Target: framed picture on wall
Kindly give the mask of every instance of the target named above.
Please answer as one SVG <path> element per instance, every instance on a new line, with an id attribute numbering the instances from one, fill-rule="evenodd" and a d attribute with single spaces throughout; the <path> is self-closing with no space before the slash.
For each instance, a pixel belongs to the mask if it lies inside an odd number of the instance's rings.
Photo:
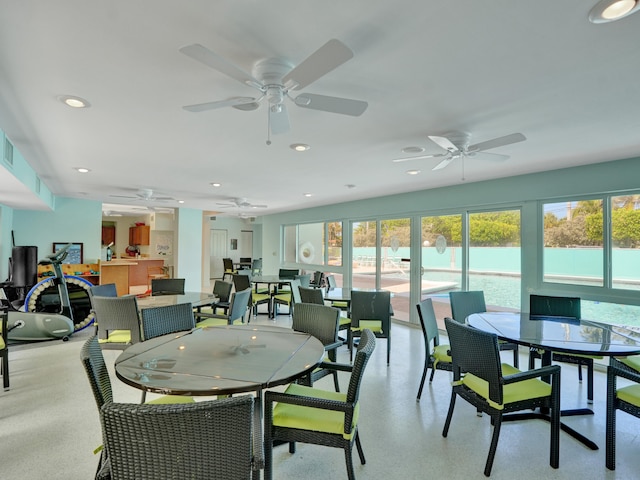
<path id="1" fill-rule="evenodd" d="M 68 255 L 67 256 L 62 263 L 67 264 L 83 264 L 83 243 L 72 243 L 68 251 Z M 59 250 L 71 242 L 53 242 L 53 253 Z"/>
<path id="2" fill-rule="evenodd" d="M 231 239 L 230 242 L 230 249 L 233 250 L 237 250 L 238 246 L 238 240 L 236 239 Z"/>

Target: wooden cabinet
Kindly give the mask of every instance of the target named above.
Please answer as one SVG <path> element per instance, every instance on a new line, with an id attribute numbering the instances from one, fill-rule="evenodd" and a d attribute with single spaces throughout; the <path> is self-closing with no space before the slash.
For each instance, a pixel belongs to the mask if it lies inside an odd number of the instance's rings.
<path id="1" fill-rule="evenodd" d="M 112 243 L 115 243 L 115 226 L 102 226 L 102 238 L 101 242 L 103 246 L 106 246 Z"/>
<path id="2" fill-rule="evenodd" d="M 139 226 L 130 227 L 129 232 L 129 245 L 150 245 L 150 226 L 146 225 L 141 225 Z"/>

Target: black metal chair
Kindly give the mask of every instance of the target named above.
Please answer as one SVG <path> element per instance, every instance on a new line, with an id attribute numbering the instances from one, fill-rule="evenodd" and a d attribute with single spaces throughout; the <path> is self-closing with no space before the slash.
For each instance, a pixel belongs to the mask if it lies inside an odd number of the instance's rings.
<path id="1" fill-rule="evenodd" d="M 154 479 L 162 480 L 177 479 L 245 479 L 258 478 L 262 464 L 261 447 L 261 430 L 253 410 L 255 402 L 251 396 L 242 396 L 178 405 L 144 405 L 109 403 L 102 408 L 100 416 L 104 440 L 110 463 L 110 479 L 115 480 Z"/>
<path id="2" fill-rule="evenodd" d="M 466 318 L 472 314 L 486 312 L 487 310 L 483 291 L 453 291 L 449 293 L 452 318 L 460 323 L 465 323 Z M 519 368 L 519 347 L 517 344 L 503 341 L 499 341 L 499 346 L 501 351 L 513 351 L 513 366 Z"/>
<path id="3" fill-rule="evenodd" d="M 351 325 L 348 331 L 347 343 L 350 354 L 350 360 L 352 359 L 353 339 L 360 336 L 363 329 L 368 329 L 372 331 L 377 338 L 385 338 L 387 341 L 387 366 L 390 362 L 391 336 L 391 313 L 390 292 L 381 290 L 377 291 L 365 291 L 353 290 L 351 293 Z"/>
<path id="4" fill-rule="evenodd" d="M 180 295 L 184 293 L 185 278 L 164 278 L 162 279 L 151 279 L 151 292 L 152 296 L 167 295 Z"/>
<path id="5" fill-rule="evenodd" d="M 638 365 L 629 366 L 613 356 L 607 369 L 607 390 L 606 413 L 606 467 L 610 470 L 615 470 L 616 458 L 616 419 L 617 409 L 639 418 L 640 418 L 640 372 L 635 367 Z M 624 379 L 626 386 L 618 388 L 617 383 L 618 377 Z M 633 382 L 631 385 L 627 381 Z"/>
<path id="6" fill-rule="evenodd" d="M 292 326 L 293 330 L 307 333 L 312 335 L 322 342 L 327 353 L 328 361 L 333 362 L 337 361 L 336 349 L 344 343 L 338 339 L 338 331 L 340 312 L 339 310 L 329 306 L 320 305 L 309 303 L 297 303 L 293 311 Z M 333 375 L 335 390 L 339 392 L 338 371 L 324 368 L 318 368 L 303 378 L 298 382 L 305 385 L 312 386 L 314 382 L 328 375 Z"/>
<path id="7" fill-rule="evenodd" d="M 240 291 L 248 289 L 252 291 L 249 300 L 249 306 L 253 313 L 254 317 L 257 316 L 258 310 L 258 306 L 264 304 L 268 305 L 267 306 L 269 318 L 271 316 L 272 306 L 272 301 L 271 294 L 258 292 L 252 289 L 251 282 L 251 275 L 243 274 L 235 274 L 233 277 L 233 282 L 236 291 Z"/>
<path id="8" fill-rule="evenodd" d="M 225 314 L 227 313 L 230 306 L 230 297 L 233 287 L 232 283 L 220 280 L 215 280 L 212 292 L 218 299 L 209 306 L 211 308 L 211 312 L 215 314 L 218 309 L 222 309 Z M 197 307 L 196 309 L 198 312 L 203 310 L 204 307 Z"/>
<path id="9" fill-rule="evenodd" d="M 285 290 L 279 290 L 273 294 L 272 299 L 274 316 L 278 314 L 278 305 L 286 305 L 289 309 L 288 314 L 292 315 L 296 303 L 301 303 L 299 295 L 300 284 L 298 279 L 292 279 L 289 284 L 291 289 Z"/>
<path id="10" fill-rule="evenodd" d="M 497 447 L 502 423 L 508 413 L 538 408 L 548 408 L 550 412 L 550 464 L 554 469 L 559 467 L 560 399 L 560 366 L 547 366 L 539 369 L 522 372 L 510 365 L 501 363 L 497 336 L 460 323 L 450 318 L 445 318 L 445 324 L 449 337 L 453 367 L 453 384 L 450 404 L 442 435 L 447 437 L 454 409 L 456 397 L 459 396 L 474 406 L 478 411 L 486 413 L 490 416 L 493 427 L 493 434 L 484 471 L 485 477 L 490 475 Z M 551 376 L 550 384 L 537 378 Z"/>
<path id="11" fill-rule="evenodd" d="M 530 304 L 529 311 L 530 315 L 562 317 L 578 320 L 581 318 L 581 301 L 579 297 L 565 297 L 534 295 L 530 295 Z M 593 387 L 594 359 L 603 357 L 599 356 L 578 355 L 561 352 L 552 352 L 552 360 L 560 362 L 573 364 L 577 365 L 579 382 L 582 382 L 582 366 L 586 366 L 587 370 L 587 399 L 588 403 L 593 403 Z M 529 369 L 534 368 L 535 359 L 542 359 L 542 351 L 535 349 L 530 349 L 529 362 Z"/>
<path id="12" fill-rule="evenodd" d="M 238 273 L 236 269 L 234 268 L 233 261 L 231 258 L 223 258 L 223 275 L 222 279 L 225 280 L 227 276 L 231 276 Z"/>
<path id="13" fill-rule="evenodd" d="M 249 302 L 251 295 L 251 289 L 247 289 L 232 293 L 229 311 L 227 315 L 212 314 L 201 312 L 195 312 L 194 314 L 197 319 L 203 318 L 204 320 L 197 320 L 196 327 L 203 327 L 221 325 L 227 325 L 244 323 L 245 316 L 249 307 Z"/>
<path id="14" fill-rule="evenodd" d="M 428 298 L 416 305 L 424 338 L 425 350 L 425 359 L 423 372 L 417 396 L 417 401 L 420 401 L 422 392 L 428 369 L 432 369 L 429 380 L 429 384 L 433 380 L 436 369 L 448 371 L 452 371 L 453 367 L 449 350 L 449 345 L 439 343 L 439 332 L 433 307 L 431 298 Z M 433 348 L 430 346 L 433 342 Z"/>
<path id="15" fill-rule="evenodd" d="M 365 465 L 365 459 L 359 436 L 357 412 L 359 408 L 360 387 L 365 368 L 375 347 L 375 337 L 371 331 L 363 329 L 357 352 L 352 366 L 332 363 L 322 364 L 320 367 L 352 372 L 347 393 L 332 392 L 297 384 L 290 384 L 284 393 L 267 391 L 265 395 L 265 411 L 264 415 L 265 431 L 265 480 L 272 480 L 273 476 L 272 448 L 275 441 L 289 442 L 289 453 L 295 453 L 295 442 L 302 442 L 344 449 L 347 471 L 349 480 L 355 480 L 352 456 L 353 445 L 355 442 L 361 463 Z"/>

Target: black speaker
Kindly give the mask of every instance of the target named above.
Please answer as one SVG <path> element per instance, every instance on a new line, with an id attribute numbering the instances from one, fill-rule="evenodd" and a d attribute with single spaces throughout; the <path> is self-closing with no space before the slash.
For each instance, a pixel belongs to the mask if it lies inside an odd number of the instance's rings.
<path id="1" fill-rule="evenodd" d="M 17 246 L 12 248 L 11 277 L 14 287 L 31 287 L 37 283 L 37 275 L 38 259 L 37 246 Z"/>

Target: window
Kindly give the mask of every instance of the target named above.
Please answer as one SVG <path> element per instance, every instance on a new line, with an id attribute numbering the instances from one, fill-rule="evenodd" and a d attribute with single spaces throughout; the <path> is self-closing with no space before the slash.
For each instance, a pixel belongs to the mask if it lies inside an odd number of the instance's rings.
<path id="1" fill-rule="evenodd" d="M 543 204 L 544 221 L 543 260 L 543 278 L 544 282 L 567 283 L 580 285 L 603 286 L 604 277 L 603 266 L 603 199 L 589 199 Z"/>
<path id="2" fill-rule="evenodd" d="M 612 251 L 611 255 L 612 271 L 612 287 L 619 289 L 640 290 L 640 195 L 617 196 L 611 198 L 611 239 Z"/>
<path id="3" fill-rule="evenodd" d="M 299 264 L 326 265 L 342 266 L 342 222 L 330 222 L 328 223 L 315 223 L 292 225 L 285 226 L 283 232 L 284 242 L 284 259 L 286 263 Z"/>
<path id="4" fill-rule="evenodd" d="M 376 288 L 377 256 L 376 252 L 377 244 L 377 222 L 371 221 L 369 222 L 354 222 L 352 225 L 352 258 L 353 262 L 352 273 L 352 287 L 357 288 Z"/>

